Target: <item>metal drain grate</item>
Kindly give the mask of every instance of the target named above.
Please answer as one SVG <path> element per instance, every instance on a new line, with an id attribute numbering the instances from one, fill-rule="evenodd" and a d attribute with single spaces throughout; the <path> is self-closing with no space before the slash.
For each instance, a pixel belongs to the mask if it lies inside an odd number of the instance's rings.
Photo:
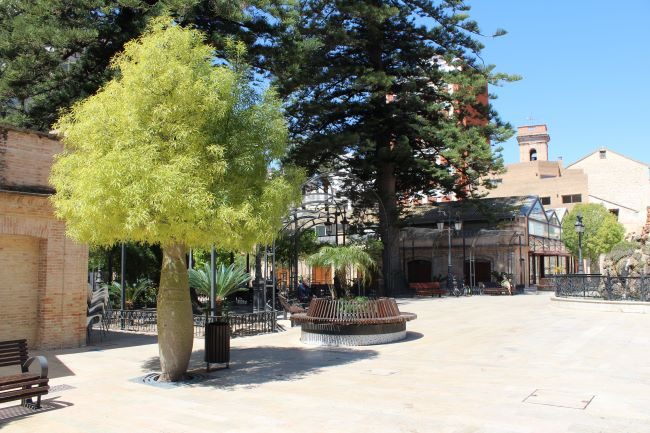
<path id="1" fill-rule="evenodd" d="M 595 397 L 595 395 L 583 394 L 573 392 L 544 389 L 537 389 L 528 396 L 522 401 L 526 403 L 551 406 L 574 409 L 585 410 Z"/>
<path id="2" fill-rule="evenodd" d="M 76 387 L 69 385 L 65 384 L 62 384 L 58 385 L 50 386 L 49 393 L 54 393 L 58 392 L 72 389 L 76 389 Z"/>
<path id="3" fill-rule="evenodd" d="M 201 373 L 193 373 L 186 373 L 186 377 L 184 380 L 177 382 L 159 382 L 158 379 L 161 373 L 149 373 L 144 376 L 130 380 L 133 382 L 140 383 L 165 389 L 177 388 L 183 386 L 195 384 L 211 379 L 211 377 Z"/>

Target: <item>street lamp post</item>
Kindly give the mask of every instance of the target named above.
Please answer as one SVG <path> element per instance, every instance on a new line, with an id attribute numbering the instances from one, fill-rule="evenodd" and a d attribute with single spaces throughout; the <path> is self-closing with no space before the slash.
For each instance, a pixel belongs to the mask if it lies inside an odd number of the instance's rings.
<path id="1" fill-rule="evenodd" d="M 582 237 L 585 230 L 585 226 L 583 222 L 583 216 L 579 214 L 576 217 L 576 222 L 574 226 L 576 233 L 578 233 L 578 242 L 579 240 L 578 247 L 579 247 L 578 252 L 578 256 L 579 261 L 578 266 L 578 273 L 583 275 L 584 271 L 583 269 L 582 252 Z"/>
<path id="2" fill-rule="evenodd" d="M 452 278 L 452 269 L 451 246 L 451 234 L 452 230 L 460 231 L 462 228 L 462 222 L 459 217 L 454 221 L 454 225 L 452 229 L 452 222 L 450 213 L 444 212 L 443 214 L 448 217 L 448 228 L 447 226 L 448 234 L 448 264 L 447 283 L 447 287 L 448 291 L 451 290 Z M 437 226 L 439 230 L 444 230 L 444 222 L 438 222 Z"/>

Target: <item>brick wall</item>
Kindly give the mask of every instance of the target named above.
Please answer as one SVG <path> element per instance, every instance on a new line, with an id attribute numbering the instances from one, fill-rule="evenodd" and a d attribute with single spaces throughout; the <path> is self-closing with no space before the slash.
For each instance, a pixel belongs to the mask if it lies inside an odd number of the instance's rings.
<path id="1" fill-rule="evenodd" d="M 37 132 L 0 127 L 0 185 L 8 186 L 51 189 L 48 180 L 54 155 L 62 151 L 62 144 L 50 136 Z"/>
<path id="2" fill-rule="evenodd" d="M 39 238 L 27 236 L 0 235 L 0 317 L 0 340 L 10 340 L 22 338 L 26 338 L 30 346 L 37 345 L 38 325 L 37 308 L 38 304 L 39 268 Z"/>
<path id="3" fill-rule="evenodd" d="M 85 329 L 88 251 L 86 246 L 77 244 L 65 236 L 65 224 L 54 217 L 48 194 L 11 190 L 15 187 L 40 190 L 46 189 L 53 154 L 61 149 L 60 144 L 48 136 L 33 132 L 0 128 L 0 318 L 0 340 L 12 338 L 27 338 L 31 347 L 50 348 L 77 347 L 85 344 Z"/>

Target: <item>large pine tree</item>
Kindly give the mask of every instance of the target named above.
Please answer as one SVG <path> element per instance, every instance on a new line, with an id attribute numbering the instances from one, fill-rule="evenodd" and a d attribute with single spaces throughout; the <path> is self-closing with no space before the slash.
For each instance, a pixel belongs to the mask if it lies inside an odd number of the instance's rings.
<path id="1" fill-rule="evenodd" d="M 325 168 L 341 170 L 348 174 L 344 194 L 354 199 L 375 201 L 380 233 L 384 245 L 383 266 L 386 294 L 403 289 L 398 247 L 399 225 L 407 202 L 421 194 L 451 193 L 461 198 L 475 195 L 484 174 L 501 168 L 501 160 L 490 144 L 502 141 L 512 133 L 509 125 L 502 123 L 488 103 L 487 86 L 511 77 L 492 73 L 492 67 L 483 65 L 480 56 L 482 47 L 478 25 L 465 14 L 470 9 L 462 0 L 387 0 L 337 1 L 309 0 L 300 3 L 300 19 L 285 36 L 282 53 L 274 57 L 274 68 L 281 95 L 286 98 L 293 143 L 291 157 L 297 164 L 307 167 L 313 172 Z"/>
<path id="2" fill-rule="evenodd" d="M 171 14 L 178 23 L 195 27 L 205 32 L 209 41 L 216 49 L 216 56 L 222 54 L 228 38 L 235 38 L 248 46 L 248 63 L 261 70 L 270 56 L 268 52 L 273 46 L 283 24 L 289 21 L 295 10 L 286 6 L 283 0 L 74 0 L 7 0 L 0 2 L 0 122 L 47 131 L 56 119 L 60 110 L 68 108 L 75 102 L 93 94 L 112 77 L 113 71 L 108 67 L 111 58 L 122 50 L 126 42 L 142 34 L 149 19 L 164 14 Z"/>

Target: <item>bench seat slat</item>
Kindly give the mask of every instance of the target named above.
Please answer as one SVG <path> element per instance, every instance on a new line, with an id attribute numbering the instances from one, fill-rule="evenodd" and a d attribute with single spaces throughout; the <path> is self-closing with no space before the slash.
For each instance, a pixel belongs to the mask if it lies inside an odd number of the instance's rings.
<path id="1" fill-rule="evenodd" d="M 27 358 L 14 358 L 12 359 L 0 360 L 0 367 L 9 367 L 13 365 L 20 365 L 26 361 L 27 361 Z"/>
<path id="2" fill-rule="evenodd" d="M 25 386 L 40 386 L 47 385 L 49 380 L 46 378 L 41 378 L 37 377 L 36 379 L 30 380 L 28 381 L 14 382 L 10 384 L 0 384 L 0 396 L 3 395 L 2 392 L 3 391 L 11 390 Z"/>
<path id="3" fill-rule="evenodd" d="M 24 345 L 6 345 L 4 346 L 0 346 L 0 354 L 5 353 L 13 353 L 18 352 L 25 353 L 28 351 L 26 346 Z"/>
<path id="4" fill-rule="evenodd" d="M 29 373 L 22 373 L 8 376 L 4 376 L 0 377 L 0 385 L 5 385 L 33 380 L 41 377 L 37 374 Z"/>
<path id="5" fill-rule="evenodd" d="M 3 392 L 0 396 L 0 403 L 2 403 L 19 399 L 38 396 L 47 394 L 50 388 L 47 384 L 46 386 L 42 386 L 8 392 Z"/>

